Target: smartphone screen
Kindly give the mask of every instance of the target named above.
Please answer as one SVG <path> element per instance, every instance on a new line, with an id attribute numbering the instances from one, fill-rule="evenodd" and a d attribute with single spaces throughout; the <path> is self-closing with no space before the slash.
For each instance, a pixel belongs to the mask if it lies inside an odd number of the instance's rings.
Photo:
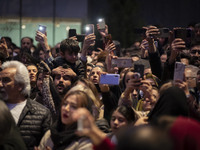
<path id="1" fill-rule="evenodd" d="M 100 29 L 105 29 L 105 22 L 104 18 L 102 18 L 98 19 L 99 30 Z"/>
<path id="2" fill-rule="evenodd" d="M 119 74 L 102 74 L 100 78 L 100 84 L 116 85 L 119 85 L 119 81 L 120 77 Z"/>
<path id="3" fill-rule="evenodd" d="M 134 72 L 138 72 L 139 73 L 141 78 L 143 78 L 144 72 L 144 65 L 140 64 L 134 64 Z"/>
<path id="4" fill-rule="evenodd" d="M 184 64 L 180 62 L 176 62 L 175 64 L 174 73 L 174 80 L 179 80 L 183 81 L 184 77 L 185 65 Z"/>
<path id="5" fill-rule="evenodd" d="M 134 66 L 133 65 L 132 58 L 128 57 L 119 57 L 111 60 L 112 67 L 125 68 Z"/>
<path id="6" fill-rule="evenodd" d="M 44 35 L 46 33 L 46 29 L 47 27 L 43 25 L 39 25 L 38 27 L 38 31 L 42 32 Z"/>
<path id="7" fill-rule="evenodd" d="M 92 24 L 87 24 L 85 28 L 85 34 L 88 35 L 94 33 L 94 25 Z"/>
<path id="8" fill-rule="evenodd" d="M 193 40 L 194 36 L 194 31 L 190 30 L 192 29 L 186 28 L 177 28 L 179 29 L 174 29 L 174 38 L 180 38 L 185 41 L 186 45 L 187 48 L 188 46 L 188 49 L 191 45 L 191 41 Z"/>

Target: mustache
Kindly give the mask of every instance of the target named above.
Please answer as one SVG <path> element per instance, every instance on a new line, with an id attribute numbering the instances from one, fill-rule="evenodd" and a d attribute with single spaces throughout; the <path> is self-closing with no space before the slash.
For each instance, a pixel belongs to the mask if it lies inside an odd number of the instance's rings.
<path id="1" fill-rule="evenodd" d="M 56 86 L 58 87 L 59 86 L 64 87 L 64 84 L 60 83 Z"/>

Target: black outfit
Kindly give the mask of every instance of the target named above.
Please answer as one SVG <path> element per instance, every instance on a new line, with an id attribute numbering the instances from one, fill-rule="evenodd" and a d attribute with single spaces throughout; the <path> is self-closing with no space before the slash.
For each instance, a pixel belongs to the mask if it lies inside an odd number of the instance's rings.
<path id="1" fill-rule="evenodd" d="M 188 109 L 187 99 L 185 94 L 183 90 L 182 90 L 177 87 L 171 87 L 164 91 L 164 92 L 160 97 L 152 111 L 150 112 L 148 116 L 149 116 L 149 121 L 152 122 L 156 121 L 159 117 L 166 115 L 175 117 L 180 116 L 185 116 L 187 117 L 189 113 L 189 107 Z"/>
<path id="2" fill-rule="evenodd" d="M 48 109 L 37 102 L 30 99 L 27 99 L 27 102 L 25 106 L 20 115 L 17 125 L 18 126 L 22 137 L 28 149 L 32 150 L 34 147 L 39 145 L 41 139 L 47 130 L 49 130 L 51 123 L 51 115 L 49 110 Z"/>
<path id="3" fill-rule="evenodd" d="M 0 142 L 0 150 L 27 150 L 26 146 L 21 136 L 17 127 L 15 126 L 17 125 L 13 125 L 13 126 L 8 134 L 6 134 Z"/>
<path id="4" fill-rule="evenodd" d="M 76 73 L 79 78 L 84 77 L 85 77 L 86 74 L 85 73 L 86 67 L 81 60 L 78 60 L 73 64 L 69 62 L 60 56 L 54 59 L 49 67 L 52 69 L 60 66 L 66 65 L 70 68 Z M 49 66 L 49 63 L 48 64 Z M 51 66 L 52 65 L 54 66 Z"/>
<path id="5" fill-rule="evenodd" d="M 53 125 L 50 130 L 51 132 L 51 138 L 54 144 L 54 145 L 53 149 L 58 150 L 62 150 L 64 149 L 72 143 L 72 141 L 78 141 L 81 137 L 76 135 L 75 133 L 77 129 L 77 124 L 75 123 L 71 125 L 66 129 L 63 128 L 65 127 L 60 127 L 63 125 L 58 125 L 61 123 L 57 122 L 54 124 Z"/>
<path id="6" fill-rule="evenodd" d="M 151 68 L 153 76 L 154 75 L 160 79 L 162 78 L 162 74 L 163 70 L 162 65 L 160 58 L 159 52 L 156 51 L 155 53 L 149 53 L 149 61 Z"/>
<path id="7" fill-rule="evenodd" d="M 118 107 L 118 101 L 122 92 L 121 91 L 119 86 L 110 86 L 110 91 L 108 92 L 102 92 L 102 99 L 104 106 L 104 117 L 108 122 L 109 124 L 110 122 L 111 116 L 113 111 Z"/>

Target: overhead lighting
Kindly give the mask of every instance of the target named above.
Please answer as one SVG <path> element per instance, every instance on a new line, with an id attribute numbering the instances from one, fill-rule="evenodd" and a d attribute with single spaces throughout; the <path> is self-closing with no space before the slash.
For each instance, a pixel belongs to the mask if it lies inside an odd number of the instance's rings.
<path id="1" fill-rule="evenodd" d="M 26 25 L 22 25 L 21 28 L 24 29 L 26 28 Z"/>
<path id="2" fill-rule="evenodd" d="M 67 25 L 66 30 L 69 31 L 70 27 L 68 26 Z"/>

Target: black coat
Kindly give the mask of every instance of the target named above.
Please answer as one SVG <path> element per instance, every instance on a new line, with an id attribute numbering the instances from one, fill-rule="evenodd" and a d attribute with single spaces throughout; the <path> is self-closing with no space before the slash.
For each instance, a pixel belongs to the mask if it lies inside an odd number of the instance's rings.
<path id="1" fill-rule="evenodd" d="M 17 125 L 18 126 L 22 137 L 28 149 L 33 149 L 34 147 L 39 145 L 41 139 L 47 130 L 49 130 L 51 123 L 51 115 L 49 110 L 48 109 L 37 102 L 30 99 L 28 99 L 26 104 L 19 118 Z"/>

